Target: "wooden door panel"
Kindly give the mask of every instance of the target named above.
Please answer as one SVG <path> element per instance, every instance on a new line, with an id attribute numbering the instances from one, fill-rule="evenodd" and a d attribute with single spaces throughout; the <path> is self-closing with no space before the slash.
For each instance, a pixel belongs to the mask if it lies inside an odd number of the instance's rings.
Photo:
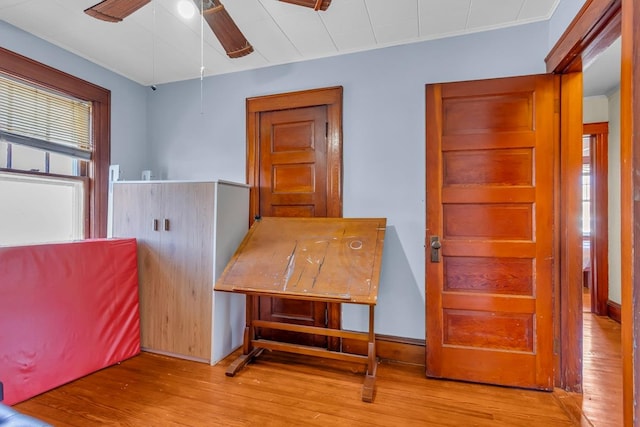
<path id="1" fill-rule="evenodd" d="M 306 325 L 315 325 L 326 326 L 326 304 L 322 304 L 309 301 L 296 300 L 276 298 L 268 298 L 260 297 L 259 304 L 260 318 L 278 322 Z M 259 330 L 257 335 L 286 342 L 293 342 L 303 345 L 327 347 L 327 337 L 319 335 L 301 334 L 293 332 L 281 331 L 263 331 Z"/>
<path id="2" fill-rule="evenodd" d="M 308 198 L 314 192 L 316 187 L 315 180 L 315 172 L 313 164 L 296 164 L 292 165 L 289 164 L 285 165 L 274 165 L 272 172 L 272 187 L 273 193 L 279 195 L 283 193 L 295 193 L 295 197 L 299 197 L 300 193 L 307 193 Z"/>
<path id="3" fill-rule="evenodd" d="M 536 381 L 536 358 L 534 354 L 524 353 L 518 358 L 517 369 L 513 369 L 514 362 L 512 353 L 497 350 L 492 352 L 492 358 L 486 358 L 487 349 L 450 346 L 447 355 L 448 363 L 441 369 L 441 378 L 464 378 L 464 381 L 478 382 L 479 383 L 508 385 L 525 388 Z M 478 364 L 482 364 L 483 372 L 479 375 Z"/>
<path id="4" fill-rule="evenodd" d="M 533 128 L 533 102 L 529 94 L 520 92 L 486 95 L 470 92 L 458 98 L 451 92 L 451 98 L 447 99 L 444 108 L 443 135 L 448 135 L 466 133 L 472 133 L 491 131 L 503 132 L 508 131 L 527 131 Z M 514 88 L 507 88 L 508 91 Z"/>
<path id="5" fill-rule="evenodd" d="M 521 185 L 531 186 L 533 181 L 533 171 L 531 167 L 533 158 L 532 150 L 528 148 L 517 148 L 515 149 L 499 149 L 490 151 L 482 150 L 450 151 L 443 153 L 443 177 L 444 185 L 501 185 L 505 186 L 512 185 Z"/>
<path id="6" fill-rule="evenodd" d="M 315 217 L 315 205 L 297 205 L 293 206 L 289 205 L 287 206 L 274 206 L 271 212 L 271 216 L 280 217 Z"/>
<path id="7" fill-rule="evenodd" d="M 504 257 L 500 258 L 484 257 L 447 256 L 443 261 L 443 290 L 450 292 L 482 293 L 503 294 L 533 296 L 533 261 L 528 259 Z"/>
<path id="8" fill-rule="evenodd" d="M 279 120 L 275 123 L 271 129 L 272 133 L 272 152 L 274 155 L 279 153 L 304 152 L 313 155 L 315 150 L 314 143 L 316 138 L 315 131 L 316 130 L 315 115 L 312 110 L 306 110 L 302 111 L 296 110 L 285 110 L 285 113 L 278 113 Z"/>
<path id="9" fill-rule="evenodd" d="M 311 214 L 311 216 L 326 216 L 327 208 L 327 143 L 326 139 L 327 117 L 327 106 L 310 107 L 261 113 L 260 119 L 260 215 L 265 216 L 274 216 L 273 211 L 286 212 L 289 207 L 303 206 L 302 210 L 294 208 L 293 212 Z"/>
<path id="10" fill-rule="evenodd" d="M 462 239 L 523 240 L 527 241 L 531 239 L 532 232 L 531 228 L 532 210 L 532 204 L 461 204 L 444 204 L 443 209 L 444 226 L 442 235 L 444 239 Z"/>
<path id="11" fill-rule="evenodd" d="M 527 76 L 522 77 L 427 86 L 427 242 L 434 236 L 439 236 L 441 261 L 431 261 L 430 248 L 427 252 L 427 375 L 431 376 L 523 387 L 550 389 L 553 384 L 552 272 L 553 248 L 554 143 L 557 137 L 554 102 L 558 95 L 556 78 L 552 76 Z"/>
<path id="12" fill-rule="evenodd" d="M 526 313 L 504 313 L 497 316 L 494 312 L 447 309 L 443 313 L 443 344 L 454 346 L 463 346 L 515 351 L 533 352 L 533 317 Z M 492 333 L 485 333 L 488 329 Z"/>

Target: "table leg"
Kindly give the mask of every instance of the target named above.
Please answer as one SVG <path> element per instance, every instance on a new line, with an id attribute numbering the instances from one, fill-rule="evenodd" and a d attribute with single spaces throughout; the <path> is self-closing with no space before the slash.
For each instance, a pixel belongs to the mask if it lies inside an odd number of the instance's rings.
<path id="1" fill-rule="evenodd" d="M 369 403 L 373 402 L 377 367 L 377 361 L 375 345 L 374 320 L 374 306 L 370 304 L 369 321 L 369 329 L 368 352 L 368 365 L 362 390 L 362 400 Z"/>
<path id="2" fill-rule="evenodd" d="M 252 295 L 246 295 L 246 300 L 245 327 L 243 339 L 243 354 L 247 355 L 251 352 L 252 348 L 252 344 L 251 343 L 255 336 L 255 333 L 253 325 L 253 317 L 254 313 L 255 301 L 256 297 Z"/>
<path id="3" fill-rule="evenodd" d="M 232 377 L 249 363 L 255 358 L 262 354 L 264 349 L 260 348 L 255 348 L 248 354 L 244 354 L 238 357 L 227 369 L 225 373 L 226 376 Z"/>
<path id="4" fill-rule="evenodd" d="M 263 349 L 261 348 L 253 348 L 252 341 L 255 336 L 255 332 L 252 320 L 254 312 L 255 296 L 251 295 L 246 295 L 246 320 L 243 341 L 243 354 L 236 359 L 227 369 L 225 375 L 232 377 L 245 366 L 262 353 Z"/>

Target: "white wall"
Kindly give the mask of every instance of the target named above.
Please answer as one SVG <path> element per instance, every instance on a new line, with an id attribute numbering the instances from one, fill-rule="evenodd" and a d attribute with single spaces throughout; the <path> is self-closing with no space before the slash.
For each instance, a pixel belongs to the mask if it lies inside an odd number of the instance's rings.
<path id="1" fill-rule="evenodd" d="M 608 174 L 609 185 L 608 189 L 609 243 L 609 299 L 619 304 L 621 303 L 621 187 L 620 132 L 620 88 L 608 96 L 609 115 L 608 162 Z"/>
<path id="2" fill-rule="evenodd" d="M 547 21 L 522 26 L 458 37 L 389 48 L 212 77 L 204 79 L 201 105 L 200 80 L 194 80 L 162 85 L 149 96 L 149 134 L 156 175 L 170 179 L 221 179 L 245 182 L 246 153 L 245 98 L 261 95 L 340 85 L 344 88 L 343 116 L 344 148 L 344 217 L 386 217 L 388 221 L 380 292 L 376 313 L 376 333 L 423 339 L 425 335 L 425 276 L 424 254 L 425 208 L 425 84 L 429 83 L 542 73 L 547 52 Z M 347 305 L 343 311 L 343 326 L 347 329 L 367 330 L 368 318 L 366 308 Z"/>
<path id="3" fill-rule="evenodd" d="M 121 164 L 122 178 L 127 179 L 139 179 L 142 170 L 149 168 L 148 158 L 147 113 L 147 89 L 136 83 L 29 34 L 5 22 L 0 19 L 0 46 L 95 84 L 111 91 L 111 164 Z"/>
<path id="4" fill-rule="evenodd" d="M 607 122 L 609 119 L 609 100 L 606 96 L 602 95 L 600 96 L 592 96 L 583 98 L 583 123 L 592 123 Z"/>

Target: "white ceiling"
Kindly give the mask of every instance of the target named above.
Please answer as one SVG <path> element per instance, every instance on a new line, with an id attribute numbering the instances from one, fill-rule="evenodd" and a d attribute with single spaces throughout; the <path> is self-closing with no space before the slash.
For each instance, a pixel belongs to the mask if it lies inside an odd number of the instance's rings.
<path id="1" fill-rule="evenodd" d="M 229 59 L 206 23 L 196 17 L 187 22 L 177 14 L 177 0 L 154 0 L 119 23 L 104 22 L 86 15 L 83 11 L 100 0 L 0 0 L 0 19 L 139 83 L 149 85 L 198 78 L 204 65 L 203 75 L 207 76 L 348 53 L 469 33 L 549 19 L 560 0 L 334 0 L 327 11 L 322 12 L 274 0 L 221 0 L 228 12 L 256 50 L 250 55 L 236 59 Z"/>
<path id="2" fill-rule="evenodd" d="M 586 68 L 583 75 L 583 95 L 586 97 L 604 95 L 609 95 L 620 85 L 621 63 L 621 39 L 619 38 L 602 53 L 590 64 Z"/>

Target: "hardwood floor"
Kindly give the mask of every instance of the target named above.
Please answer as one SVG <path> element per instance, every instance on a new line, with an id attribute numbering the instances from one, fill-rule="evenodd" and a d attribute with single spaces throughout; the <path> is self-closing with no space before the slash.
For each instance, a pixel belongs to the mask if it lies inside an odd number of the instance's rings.
<path id="1" fill-rule="evenodd" d="M 607 317 L 593 315 L 590 311 L 591 303 L 591 297 L 588 288 L 584 288 L 583 303 L 583 395 L 573 395 L 575 403 L 582 411 L 591 424 L 596 427 L 617 427 L 623 425 L 622 414 L 622 363 L 621 340 L 621 328 L 620 324 Z"/>
<path id="2" fill-rule="evenodd" d="M 379 366 L 374 403 L 365 403 L 360 400 L 363 366 L 283 353 L 266 353 L 234 377 L 226 377 L 224 373 L 233 356 L 213 367 L 204 364 L 145 353 L 14 406 L 19 411 L 42 419 L 58 426 L 287 426 L 291 425 L 374 426 L 621 426 L 620 378 L 611 379 L 621 371 L 619 324 L 584 313 L 592 319 L 585 319 L 585 398 L 558 390 L 551 393 L 428 379 L 424 378 L 424 367 L 383 361 Z"/>
<path id="3" fill-rule="evenodd" d="M 621 325 L 607 317 L 596 316 L 585 312 L 583 327 L 584 344 L 583 353 L 583 384 L 582 407 L 584 413 L 595 427 L 615 427 L 622 426 L 622 365 L 621 342 Z"/>

